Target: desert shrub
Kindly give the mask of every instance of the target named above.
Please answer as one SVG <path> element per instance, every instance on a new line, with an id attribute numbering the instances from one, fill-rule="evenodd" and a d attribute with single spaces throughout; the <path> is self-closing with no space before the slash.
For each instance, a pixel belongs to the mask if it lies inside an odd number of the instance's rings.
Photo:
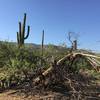
<path id="1" fill-rule="evenodd" d="M 63 57 L 68 54 L 68 50 L 65 48 L 59 46 L 55 46 L 51 44 L 49 44 L 49 45 L 45 47 L 44 52 L 44 56 L 43 56 L 47 63 L 49 64 L 53 62 L 55 59 L 57 61 Z"/>
<path id="2" fill-rule="evenodd" d="M 4 82 L 9 81 L 9 85 L 10 84 L 13 82 L 17 83 L 20 82 L 30 80 L 33 78 L 36 72 L 39 68 L 42 68 L 46 66 L 47 65 L 48 65 L 45 60 L 45 59 L 42 58 L 40 54 L 40 51 L 33 50 L 28 47 L 23 47 L 19 48 L 15 45 L 11 44 L 4 42 L 6 43 L 0 43 L 0 66 L 1 64 L 0 73 L 0 81 L 4 80 L 6 81 Z M 41 64 L 42 62 L 42 66 Z"/>
<path id="3" fill-rule="evenodd" d="M 75 72 L 79 72 L 80 69 L 91 69 L 92 68 L 90 64 L 86 59 L 87 58 L 81 57 L 77 59 L 76 59 L 73 64 L 72 67 L 73 68 Z"/>
<path id="4" fill-rule="evenodd" d="M 0 67 L 3 67 L 5 64 L 10 58 L 10 57 L 14 57 L 15 56 L 14 53 L 15 55 L 14 51 L 15 53 L 15 48 L 16 46 L 12 44 L 10 44 L 7 42 L 0 42 Z"/>

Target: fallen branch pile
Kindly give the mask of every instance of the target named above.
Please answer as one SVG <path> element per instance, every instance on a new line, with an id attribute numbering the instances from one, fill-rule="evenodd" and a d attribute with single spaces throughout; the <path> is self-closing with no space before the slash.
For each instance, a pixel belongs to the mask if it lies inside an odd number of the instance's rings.
<path id="1" fill-rule="evenodd" d="M 58 67 L 60 67 L 62 65 L 62 63 L 68 60 L 70 61 L 70 68 L 75 60 L 78 58 L 79 60 L 82 56 L 84 58 L 87 60 L 87 62 L 89 62 L 91 66 L 97 71 L 98 73 L 100 69 L 100 61 L 96 59 L 100 59 L 100 57 L 94 55 L 91 55 L 91 54 L 84 54 L 84 53 L 71 53 L 67 55 L 58 61 L 56 62 L 55 60 L 53 66 L 50 67 L 44 72 L 40 74 L 42 75 L 45 77 L 53 70 L 54 67 L 57 67 L 57 69 L 59 69 Z M 34 79 L 34 82 L 36 83 L 36 82 L 39 82 L 40 81 L 40 78 L 38 77 Z M 59 66 L 57 67 L 57 66 Z M 67 67 L 68 67 L 68 66 Z"/>

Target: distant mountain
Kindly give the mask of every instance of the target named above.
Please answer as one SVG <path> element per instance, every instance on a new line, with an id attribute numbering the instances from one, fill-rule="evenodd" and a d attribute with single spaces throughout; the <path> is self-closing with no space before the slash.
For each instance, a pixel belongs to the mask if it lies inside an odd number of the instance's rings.
<path id="1" fill-rule="evenodd" d="M 59 46 L 52 44 L 47 44 L 49 45 L 44 45 L 44 48 L 45 50 L 49 48 L 53 48 L 53 50 L 62 51 L 69 51 L 70 49 L 70 48 Z M 30 47 L 32 49 L 41 49 L 41 45 L 40 44 L 30 43 L 25 43 L 26 48 L 27 47 Z M 94 53 L 90 50 L 79 49 L 75 52 L 80 52 L 92 54 L 96 54 Z M 15 42 L 1 41 L 0 42 L 2 43 L 6 43 L 16 45 L 18 44 Z"/>

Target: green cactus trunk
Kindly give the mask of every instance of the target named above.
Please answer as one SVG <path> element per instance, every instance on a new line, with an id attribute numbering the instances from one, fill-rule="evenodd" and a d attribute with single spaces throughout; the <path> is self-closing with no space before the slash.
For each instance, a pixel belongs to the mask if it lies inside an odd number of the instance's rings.
<path id="1" fill-rule="evenodd" d="M 42 51 L 42 55 L 43 57 L 43 53 L 44 43 L 44 31 L 43 29 L 42 36 L 42 46 L 41 47 Z"/>
<path id="2" fill-rule="evenodd" d="M 29 35 L 30 30 L 30 26 L 28 26 L 27 33 L 25 37 L 25 32 L 26 20 L 26 13 L 24 14 L 23 25 L 20 21 L 19 24 L 19 32 L 17 32 L 17 42 L 19 47 L 23 46 L 24 44 L 25 39 L 27 39 Z"/>
<path id="3" fill-rule="evenodd" d="M 42 39 L 41 52 L 41 56 L 43 59 L 44 50 L 44 31 L 43 29 L 42 35 Z M 42 58 L 41 61 L 41 66 L 43 66 L 43 60 Z"/>

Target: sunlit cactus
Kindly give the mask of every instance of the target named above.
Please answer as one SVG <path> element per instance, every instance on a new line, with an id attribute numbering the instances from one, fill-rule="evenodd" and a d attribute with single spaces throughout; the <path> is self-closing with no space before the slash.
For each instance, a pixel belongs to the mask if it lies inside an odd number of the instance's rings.
<path id="1" fill-rule="evenodd" d="M 26 12 L 24 15 L 23 23 L 19 22 L 19 32 L 17 32 L 17 40 L 19 47 L 23 45 L 24 45 L 25 38 L 26 39 L 27 39 L 29 35 L 30 30 L 30 26 L 28 26 L 27 32 L 25 37 L 25 33 L 26 21 Z"/>
<path id="2" fill-rule="evenodd" d="M 43 53 L 44 41 L 44 31 L 43 29 L 42 36 L 42 55 L 43 57 Z"/>

